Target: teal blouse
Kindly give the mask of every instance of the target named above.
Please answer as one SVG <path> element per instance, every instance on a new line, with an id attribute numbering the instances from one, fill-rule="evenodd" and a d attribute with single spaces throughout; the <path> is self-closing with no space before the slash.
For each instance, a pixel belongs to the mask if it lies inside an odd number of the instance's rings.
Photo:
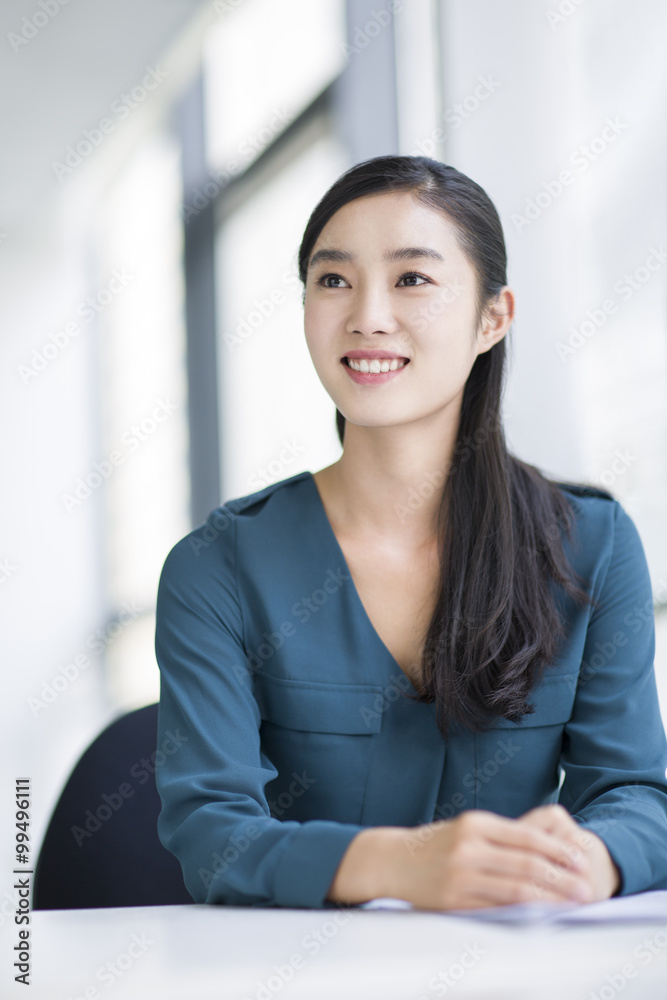
<path id="1" fill-rule="evenodd" d="M 188 891 L 196 902 L 298 907 L 328 907 L 325 895 L 351 839 L 366 826 L 411 827 L 479 808 L 514 818 L 539 805 L 560 801 L 580 825 L 600 835 L 622 875 L 621 894 L 667 887 L 667 745 L 655 684 L 653 599 L 648 568 L 638 530 L 619 502 L 603 491 L 559 482 L 576 515 L 573 542 L 564 537 L 565 553 L 600 605 L 594 610 L 563 601 L 568 639 L 529 697 L 535 711 L 515 723 L 500 717 L 482 734 L 461 728 L 444 740 L 436 724 L 434 704 L 407 700 L 416 690 L 380 638 L 367 616 L 309 470 L 220 506 L 170 550 L 158 588 L 155 648 L 161 675 L 158 745 L 177 732 L 180 745 L 155 772 L 162 808 L 157 829 L 162 843 L 179 859 Z"/>

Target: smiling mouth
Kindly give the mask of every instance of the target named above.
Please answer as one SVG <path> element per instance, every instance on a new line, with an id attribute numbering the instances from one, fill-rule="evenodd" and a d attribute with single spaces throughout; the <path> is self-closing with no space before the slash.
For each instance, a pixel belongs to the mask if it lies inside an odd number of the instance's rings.
<path id="1" fill-rule="evenodd" d="M 395 371 L 410 363 L 408 358 L 388 358 L 352 359 L 346 356 L 341 359 L 343 363 L 353 370 L 362 373 L 378 374 L 390 371 Z"/>

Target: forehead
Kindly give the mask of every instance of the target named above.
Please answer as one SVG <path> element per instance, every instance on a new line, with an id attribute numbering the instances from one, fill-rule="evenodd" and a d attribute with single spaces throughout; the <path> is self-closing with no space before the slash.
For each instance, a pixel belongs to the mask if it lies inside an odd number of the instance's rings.
<path id="1" fill-rule="evenodd" d="M 388 247 L 394 248 L 418 243 L 453 252 L 458 250 L 456 242 L 457 231 L 453 222 L 446 214 L 419 200 L 411 190 L 367 195 L 350 201 L 335 212 L 322 229 L 312 250 L 334 248 L 344 250 L 353 250 L 357 247 L 367 246 Z"/>

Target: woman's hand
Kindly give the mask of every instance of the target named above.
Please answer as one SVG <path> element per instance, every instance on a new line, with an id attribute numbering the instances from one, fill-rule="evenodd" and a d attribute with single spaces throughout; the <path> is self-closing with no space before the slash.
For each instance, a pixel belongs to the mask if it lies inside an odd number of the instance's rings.
<path id="1" fill-rule="evenodd" d="M 351 842 L 339 866 L 327 899 L 356 903 L 377 897 L 393 897 L 407 900 L 417 908 L 433 910 L 472 909 L 535 901 L 581 903 L 607 899 L 620 886 L 620 876 L 602 840 L 587 830 L 583 830 L 561 805 L 555 804 L 537 808 L 513 820 L 485 810 L 469 810 L 450 820 L 441 820 L 411 828 L 395 827 L 369 827 L 360 832 Z"/>
<path id="2" fill-rule="evenodd" d="M 556 834 L 569 842 L 572 856 L 585 859 L 585 866 L 582 870 L 592 893 L 591 902 L 607 899 L 616 894 L 621 884 L 620 873 L 601 838 L 590 830 L 584 829 L 574 820 L 564 807 L 558 804 L 554 804 L 533 809 L 522 816 L 521 820 L 547 832 Z"/>
<path id="3" fill-rule="evenodd" d="M 451 820 L 442 820 L 401 831 L 403 855 L 399 852 L 398 828 L 389 828 L 395 844 L 388 847 L 395 863 L 388 869 L 389 883 L 381 894 L 406 899 L 419 909 L 470 909 L 534 901 L 589 902 L 601 895 L 610 875 L 595 848 L 585 851 L 574 845 L 576 825 L 560 806 L 546 806 L 517 819 L 509 819 L 488 811 L 470 809 Z"/>

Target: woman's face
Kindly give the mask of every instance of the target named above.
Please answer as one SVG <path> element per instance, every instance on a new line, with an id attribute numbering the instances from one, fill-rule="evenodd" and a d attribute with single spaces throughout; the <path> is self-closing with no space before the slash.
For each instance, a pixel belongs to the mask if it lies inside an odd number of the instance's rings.
<path id="1" fill-rule="evenodd" d="M 454 225 L 445 215 L 419 202 L 409 191 L 368 195 L 351 201 L 338 210 L 325 225 L 312 250 L 305 289 L 305 332 L 308 348 L 320 380 L 342 415 L 352 423 L 368 426 L 386 426 L 418 420 L 459 403 L 467 379 L 477 354 L 489 349 L 506 330 L 488 336 L 475 329 L 477 273 L 457 245 Z M 392 372 L 373 371 L 394 360 Z M 348 364 L 349 357 L 366 372 L 355 372 Z"/>

